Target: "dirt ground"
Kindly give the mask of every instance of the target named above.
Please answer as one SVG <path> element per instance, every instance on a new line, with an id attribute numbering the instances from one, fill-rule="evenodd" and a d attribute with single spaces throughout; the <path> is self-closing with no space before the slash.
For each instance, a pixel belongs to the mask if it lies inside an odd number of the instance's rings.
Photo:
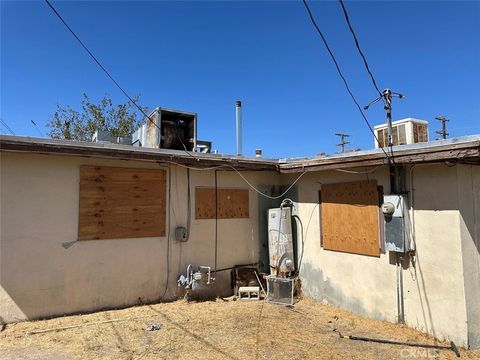
<path id="1" fill-rule="evenodd" d="M 182 301 L 133 307 L 127 309 L 107 311 L 84 315 L 68 316 L 49 320 L 26 322 L 8 325 L 0 334 L 0 359 L 19 359 L 23 360 L 44 359 L 60 360 L 83 359 L 251 359 L 287 359 L 291 360 L 314 359 L 457 359 L 451 350 L 436 350 L 403 346 L 372 343 L 341 339 L 335 329 L 346 335 L 364 336 L 409 342 L 448 345 L 437 341 L 432 337 L 403 326 L 359 317 L 335 307 L 305 299 L 298 302 L 293 309 L 257 301 L 230 301 L 188 302 Z M 480 351 L 468 351 L 460 348 L 462 359 L 480 359 Z M 146 331 L 147 326 L 160 323 L 160 329 L 156 331 Z"/>

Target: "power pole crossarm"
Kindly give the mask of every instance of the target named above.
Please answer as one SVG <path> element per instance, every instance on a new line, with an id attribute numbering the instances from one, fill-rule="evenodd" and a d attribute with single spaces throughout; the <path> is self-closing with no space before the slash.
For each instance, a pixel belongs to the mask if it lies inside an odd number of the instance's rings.
<path id="1" fill-rule="evenodd" d="M 436 133 L 442 136 L 443 139 L 446 139 L 449 134 L 448 133 L 446 129 L 446 122 L 451 121 L 444 116 L 438 116 L 434 118 L 442 123 L 442 128 L 441 130 L 437 130 Z"/>
<path id="2" fill-rule="evenodd" d="M 336 145 L 339 146 L 341 149 L 340 153 L 344 153 L 345 149 L 345 145 L 351 143 L 345 140 L 345 139 L 350 136 L 349 134 L 339 133 L 335 133 L 335 135 L 340 137 L 340 143 Z"/>
<path id="3" fill-rule="evenodd" d="M 384 101 L 384 110 L 386 111 L 387 119 L 387 132 L 388 130 L 387 146 L 391 147 L 393 145 L 393 141 L 392 132 L 393 132 L 392 125 L 392 97 L 396 97 L 402 100 L 405 96 L 397 92 L 393 92 L 387 88 L 383 90 L 381 95 L 363 108 L 367 111 L 369 107 L 383 99 Z"/>
<path id="4" fill-rule="evenodd" d="M 378 102 L 383 99 L 384 101 L 384 110 L 386 111 L 387 123 L 387 129 L 388 133 L 387 138 L 387 145 L 391 150 L 391 156 L 392 162 L 390 168 L 390 182 L 392 193 L 400 193 L 399 184 L 399 173 L 397 165 L 393 161 L 394 156 L 393 149 L 393 138 L 392 115 L 392 98 L 395 97 L 401 99 L 405 98 L 402 94 L 395 92 L 391 91 L 390 89 L 386 88 L 379 97 L 363 108 L 366 110 L 372 105 Z"/>

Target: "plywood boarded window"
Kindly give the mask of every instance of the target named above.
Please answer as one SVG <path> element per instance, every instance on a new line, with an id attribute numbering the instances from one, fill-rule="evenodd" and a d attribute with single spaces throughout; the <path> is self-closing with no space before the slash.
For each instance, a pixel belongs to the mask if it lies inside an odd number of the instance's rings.
<path id="1" fill-rule="evenodd" d="M 160 170 L 105 167 L 80 166 L 79 223 L 78 240 L 111 239 L 166 236 L 166 170 Z"/>
<path id="2" fill-rule="evenodd" d="M 219 188 L 217 190 L 217 215 L 219 219 L 244 218 L 249 218 L 249 189 Z M 215 208 L 215 188 L 209 188 L 197 187 L 195 194 L 196 219 L 215 219 L 216 215 Z"/>
<path id="3" fill-rule="evenodd" d="M 347 183 L 331 184 L 323 184 L 321 188 L 321 213 L 320 218 L 321 224 L 322 244 L 324 249 L 365 255 L 376 256 L 380 256 L 379 239 L 379 204 L 377 182 L 373 180 Z"/>

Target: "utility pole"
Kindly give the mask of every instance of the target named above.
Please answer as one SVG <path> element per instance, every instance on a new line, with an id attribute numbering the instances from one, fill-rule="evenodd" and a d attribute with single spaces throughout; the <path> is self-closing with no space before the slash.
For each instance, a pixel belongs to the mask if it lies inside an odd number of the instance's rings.
<path id="1" fill-rule="evenodd" d="M 434 118 L 442 123 L 442 128 L 441 130 L 437 130 L 436 133 L 442 136 L 443 139 L 446 139 L 449 134 L 447 133 L 446 128 L 446 122 L 450 121 L 444 116 L 438 116 Z"/>
<path id="2" fill-rule="evenodd" d="M 381 95 L 370 103 L 368 105 L 364 106 L 364 110 L 368 110 L 370 106 L 378 102 L 383 99 L 384 101 L 384 110 L 386 111 L 387 121 L 387 127 L 388 135 L 387 144 L 389 147 L 393 146 L 393 139 L 392 132 L 393 134 L 392 123 L 392 98 L 395 97 L 402 99 L 405 97 L 403 95 L 392 91 L 387 88 L 383 90 Z"/>
<path id="3" fill-rule="evenodd" d="M 387 144 L 391 151 L 392 160 L 394 156 L 392 147 L 393 143 L 392 132 L 393 134 L 392 121 L 392 98 L 395 97 L 402 99 L 405 97 L 401 94 L 394 92 L 387 88 L 382 93 L 379 97 L 363 108 L 367 111 L 369 107 L 383 99 L 384 101 L 384 110 L 386 111 L 388 135 Z M 396 258 L 397 278 L 397 301 L 398 323 L 405 323 L 405 315 L 403 297 L 403 278 L 402 267 L 403 255 L 400 253 L 395 253 Z M 390 186 L 392 194 L 399 194 L 401 191 L 399 184 L 400 184 L 400 178 L 398 165 L 394 161 L 390 163 Z"/>
<path id="4" fill-rule="evenodd" d="M 391 158 L 393 158 L 393 142 L 392 113 L 392 98 L 396 97 L 403 100 L 404 95 L 392 91 L 386 87 L 380 96 L 364 107 L 364 110 L 368 110 L 370 106 L 378 102 L 383 99 L 384 103 L 384 109 L 386 112 L 388 137 L 387 142 L 387 146 L 391 148 Z M 400 193 L 399 184 L 399 172 L 397 167 L 395 164 L 391 164 L 390 169 L 390 181 L 391 189 L 392 193 Z"/>
<path id="5" fill-rule="evenodd" d="M 341 149 L 340 153 L 344 153 L 345 149 L 345 145 L 351 143 L 345 140 L 345 139 L 350 136 L 349 134 L 339 133 L 335 133 L 335 135 L 340 137 L 340 143 L 337 144 Z"/>

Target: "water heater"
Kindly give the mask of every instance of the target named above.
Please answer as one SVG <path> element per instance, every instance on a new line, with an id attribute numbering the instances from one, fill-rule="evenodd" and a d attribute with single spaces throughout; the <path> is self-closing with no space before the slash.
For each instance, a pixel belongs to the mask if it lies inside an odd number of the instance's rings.
<path id="1" fill-rule="evenodd" d="M 269 254 L 270 274 L 276 276 L 284 276 L 288 275 L 295 270 L 294 259 L 294 253 L 292 232 L 291 211 L 291 207 L 282 207 L 280 208 L 273 208 L 268 210 L 268 234 Z"/>

